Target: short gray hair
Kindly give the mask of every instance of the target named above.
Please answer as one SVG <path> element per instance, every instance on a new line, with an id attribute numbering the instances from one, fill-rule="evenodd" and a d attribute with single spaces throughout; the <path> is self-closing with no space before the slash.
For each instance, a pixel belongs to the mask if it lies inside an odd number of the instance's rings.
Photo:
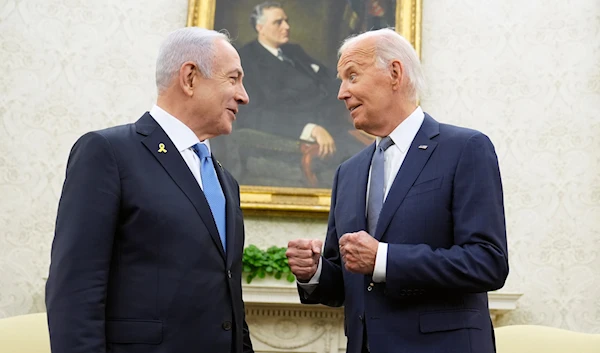
<path id="1" fill-rule="evenodd" d="M 345 39 L 338 52 L 339 57 L 350 46 L 361 40 L 368 38 L 375 38 L 376 65 L 383 69 L 387 68 L 391 61 L 397 59 L 403 63 L 410 85 L 410 94 L 414 100 L 418 100 L 425 90 L 425 79 L 422 70 L 420 61 L 415 50 L 408 40 L 390 28 L 382 29 L 370 31 Z"/>
<path id="2" fill-rule="evenodd" d="M 214 44 L 216 40 L 223 40 L 229 43 L 231 42 L 229 35 L 226 33 L 195 27 L 184 27 L 176 30 L 168 34 L 160 47 L 156 63 L 156 83 L 159 94 L 167 89 L 173 79 L 179 71 L 182 64 L 188 61 L 194 62 L 198 67 L 202 75 L 208 78 L 212 77 L 212 67 L 215 56 Z"/>
<path id="3" fill-rule="evenodd" d="M 255 6 L 250 16 L 250 22 L 252 27 L 256 32 L 256 24 L 265 24 L 264 10 L 271 8 L 282 8 L 281 4 L 277 2 L 273 1 L 267 1 L 262 3 Z"/>

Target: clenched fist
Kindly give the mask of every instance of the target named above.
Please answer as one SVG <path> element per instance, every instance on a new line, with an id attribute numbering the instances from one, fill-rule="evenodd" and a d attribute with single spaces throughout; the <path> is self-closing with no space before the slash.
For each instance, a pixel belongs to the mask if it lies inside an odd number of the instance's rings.
<path id="1" fill-rule="evenodd" d="M 313 277 L 316 272 L 321 254 L 321 250 L 323 243 L 321 240 L 315 239 L 297 239 L 289 242 L 286 254 L 292 272 L 299 281 L 308 281 Z"/>
<path id="2" fill-rule="evenodd" d="M 369 274 L 373 274 L 379 242 L 366 232 L 364 231 L 360 231 L 355 233 L 345 233 L 339 240 L 340 253 L 345 264 L 345 268 L 349 271 L 354 273 Z"/>

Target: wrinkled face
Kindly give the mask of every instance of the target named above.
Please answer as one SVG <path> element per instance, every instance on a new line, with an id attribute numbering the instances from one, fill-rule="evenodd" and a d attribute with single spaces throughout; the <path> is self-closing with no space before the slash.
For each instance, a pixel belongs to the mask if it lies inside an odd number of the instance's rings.
<path id="1" fill-rule="evenodd" d="M 382 133 L 390 123 L 387 117 L 394 102 L 393 87 L 393 81 L 389 70 L 378 67 L 375 61 L 376 56 L 375 47 L 369 40 L 362 40 L 347 48 L 341 56 L 338 62 L 338 75 L 341 81 L 338 99 L 343 100 L 352 117 L 355 128 L 377 136 L 386 136 Z"/>
<path id="2" fill-rule="evenodd" d="M 265 20 L 264 24 L 257 24 L 256 27 L 259 39 L 269 45 L 275 48 L 278 48 L 289 41 L 289 34 L 290 28 L 286 14 L 281 8 L 268 8 L 263 10 L 263 17 Z"/>
<path id="3" fill-rule="evenodd" d="M 197 77 L 198 83 L 193 95 L 195 110 L 194 114 L 197 118 L 199 128 L 205 135 L 214 136 L 232 133 L 232 124 L 238 111 L 238 106 L 250 102 L 242 82 L 243 74 L 239 55 L 232 45 L 222 40 L 218 40 L 214 43 L 216 56 L 213 65 L 211 78 L 207 78 L 198 73 Z"/>

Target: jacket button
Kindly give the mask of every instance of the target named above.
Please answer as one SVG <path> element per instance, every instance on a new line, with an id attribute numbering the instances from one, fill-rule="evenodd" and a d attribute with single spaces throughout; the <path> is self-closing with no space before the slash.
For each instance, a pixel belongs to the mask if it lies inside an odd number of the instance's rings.
<path id="1" fill-rule="evenodd" d="M 230 280 L 232 277 L 232 275 L 230 270 L 228 270 L 227 272 L 227 276 Z"/>
<path id="2" fill-rule="evenodd" d="M 363 316 L 362 315 L 358 315 L 360 316 L 358 317 L 360 321 L 363 321 Z"/>
<path id="3" fill-rule="evenodd" d="M 225 321 L 224 323 L 223 321 L 222 328 L 227 331 L 231 330 L 232 326 L 232 323 L 229 321 Z"/>

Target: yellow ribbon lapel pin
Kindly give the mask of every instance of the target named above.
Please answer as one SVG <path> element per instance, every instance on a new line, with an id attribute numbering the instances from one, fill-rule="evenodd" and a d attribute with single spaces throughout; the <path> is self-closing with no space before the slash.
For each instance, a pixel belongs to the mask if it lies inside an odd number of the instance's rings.
<path id="1" fill-rule="evenodd" d="M 158 148 L 159 146 L 158 153 L 165 153 L 166 155 L 167 151 L 165 148 L 165 144 L 163 143 L 159 143 Z"/>

